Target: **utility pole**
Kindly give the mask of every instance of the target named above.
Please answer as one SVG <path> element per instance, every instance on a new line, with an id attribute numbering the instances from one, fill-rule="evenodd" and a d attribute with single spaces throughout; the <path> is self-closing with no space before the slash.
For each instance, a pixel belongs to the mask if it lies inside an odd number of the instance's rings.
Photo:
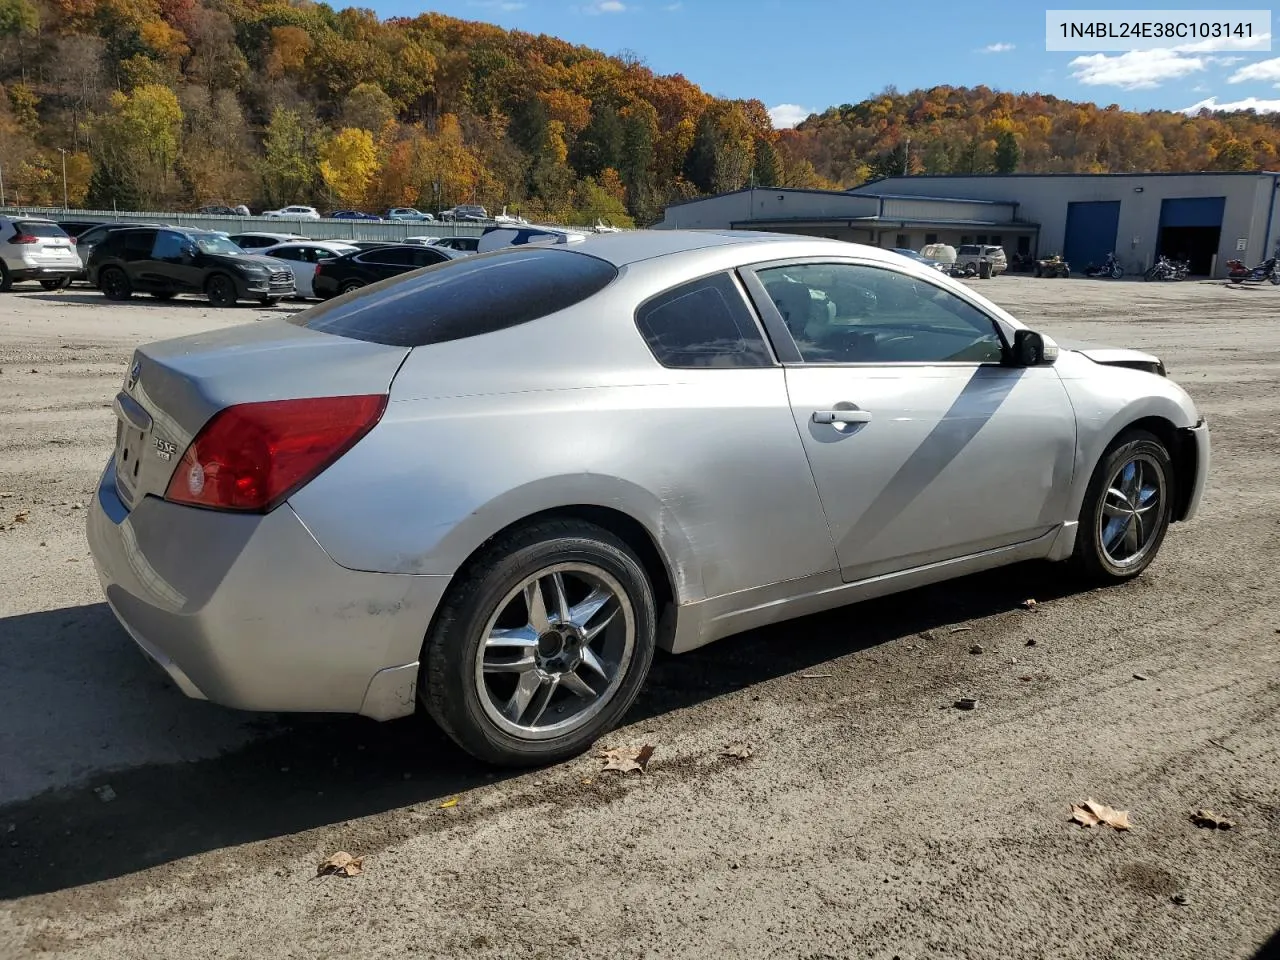
<path id="1" fill-rule="evenodd" d="M 61 155 L 62 165 L 62 177 L 64 200 L 64 211 L 69 210 L 67 182 L 66 167 L 66 157 L 67 151 L 63 148 L 57 148 Z"/>

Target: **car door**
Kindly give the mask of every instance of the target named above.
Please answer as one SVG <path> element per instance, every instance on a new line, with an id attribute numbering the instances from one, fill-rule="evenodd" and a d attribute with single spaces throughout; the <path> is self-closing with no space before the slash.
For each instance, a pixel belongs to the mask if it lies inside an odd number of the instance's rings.
<path id="1" fill-rule="evenodd" d="M 784 358 L 790 403 L 830 525 L 843 578 L 851 582 L 1033 540 L 1052 530 L 1065 519 L 1076 441 L 1074 412 L 1060 379 L 1051 366 L 1019 367 L 1002 363 L 1007 348 L 999 324 L 975 304 L 938 284 L 879 263 L 831 260 L 782 263 L 754 268 L 748 282 Z"/>
<path id="2" fill-rule="evenodd" d="M 159 230 L 153 229 L 125 230 L 122 254 L 127 276 L 135 289 L 146 291 L 167 290 L 168 288 L 158 277 L 152 255 Z"/>
<path id="3" fill-rule="evenodd" d="M 402 274 L 415 268 L 414 253 L 416 248 L 406 246 L 402 247 L 389 247 L 376 249 L 360 257 L 355 258 L 353 262 L 361 267 L 362 277 L 367 282 L 373 282 Z"/>
<path id="4" fill-rule="evenodd" d="M 186 235 L 169 230 L 158 230 L 156 235 L 148 268 L 149 282 L 155 290 L 179 293 L 186 292 L 200 292 L 203 286 L 204 272 L 202 257 L 191 238 Z"/>

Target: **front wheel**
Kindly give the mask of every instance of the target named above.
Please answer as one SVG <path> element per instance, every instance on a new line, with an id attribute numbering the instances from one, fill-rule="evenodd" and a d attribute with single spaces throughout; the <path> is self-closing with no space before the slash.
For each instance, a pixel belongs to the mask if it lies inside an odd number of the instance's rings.
<path id="1" fill-rule="evenodd" d="M 1082 508 L 1072 564 L 1087 579 L 1099 582 L 1121 582 L 1137 576 L 1154 561 L 1171 521 L 1174 490 L 1172 461 L 1168 450 L 1157 437 L 1147 431 L 1131 430 L 1116 439 L 1101 460 L 1091 479 Z"/>
<path id="2" fill-rule="evenodd" d="M 482 761 L 505 766 L 525 766 L 555 762 L 578 755 L 620 720 L 637 695 L 652 661 L 657 630 L 653 590 L 641 563 L 623 541 L 600 527 L 580 521 L 551 519 L 500 537 L 456 579 L 456 584 L 443 603 L 425 643 L 420 694 L 430 715 L 455 742 Z"/>
<path id="3" fill-rule="evenodd" d="M 231 278 L 223 274 L 216 274 L 206 283 L 206 293 L 211 304 L 217 307 L 233 307 L 237 299 L 235 285 Z"/>
<path id="4" fill-rule="evenodd" d="M 365 285 L 358 281 L 349 281 L 340 287 L 340 294 L 348 294 L 363 287 Z"/>
<path id="5" fill-rule="evenodd" d="M 45 291 L 54 291 L 66 289 L 70 286 L 71 280 L 70 276 L 57 277 L 59 278 L 44 279 L 40 280 L 40 284 Z"/>

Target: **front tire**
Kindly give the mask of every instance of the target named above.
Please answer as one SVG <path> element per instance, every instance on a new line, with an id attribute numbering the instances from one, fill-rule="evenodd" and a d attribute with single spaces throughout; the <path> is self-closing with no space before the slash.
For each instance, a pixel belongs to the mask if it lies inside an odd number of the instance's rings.
<path id="1" fill-rule="evenodd" d="M 359 281 L 347 281 L 340 289 L 340 294 L 345 295 L 362 288 L 365 284 Z"/>
<path id="2" fill-rule="evenodd" d="M 1081 511 L 1075 547 L 1071 561 L 1076 571 L 1090 581 L 1105 583 L 1123 582 L 1139 575 L 1154 561 L 1171 521 L 1174 498 L 1174 474 L 1171 456 L 1161 440 L 1146 430 L 1130 430 L 1118 437 L 1107 450 L 1092 476 Z"/>
<path id="3" fill-rule="evenodd" d="M 13 282 L 12 277 L 4 263 L 0 260 L 0 292 L 7 292 L 11 291 Z"/>
<path id="4" fill-rule="evenodd" d="M 235 284 L 231 278 L 223 274 L 215 274 L 206 282 L 206 294 L 211 304 L 221 308 L 234 306 L 237 300 Z"/>
<path id="5" fill-rule="evenodd" d="M 641 563 L 625 543 L 604 528 L 574 520 L 546 520 L 499 537 L 459 575 L 439 610 L 424 647 L 420 695 L 430 715 L 459 746 L 481 760 L 497 765 L 519 767 L 557 762 L 581 753 L 620 720 L 634 701 L 647 674 L 655 648 L 656 616 L 653 589 Z"/>

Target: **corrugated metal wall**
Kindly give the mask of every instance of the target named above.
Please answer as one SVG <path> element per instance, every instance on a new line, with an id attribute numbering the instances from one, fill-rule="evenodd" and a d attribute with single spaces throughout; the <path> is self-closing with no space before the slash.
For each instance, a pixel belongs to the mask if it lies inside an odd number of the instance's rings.
<path id="1" fill-rule="evenodd" d="M 961 220 L 990 221 L 1001 223 L 1013 220 L 1016 207 L 1011 203 L 984 203 L 959 200 L 928 198 L 883 198 L 883 217 L 887 219 L 899 218 L 911 220 L 940 222 Z"/>

